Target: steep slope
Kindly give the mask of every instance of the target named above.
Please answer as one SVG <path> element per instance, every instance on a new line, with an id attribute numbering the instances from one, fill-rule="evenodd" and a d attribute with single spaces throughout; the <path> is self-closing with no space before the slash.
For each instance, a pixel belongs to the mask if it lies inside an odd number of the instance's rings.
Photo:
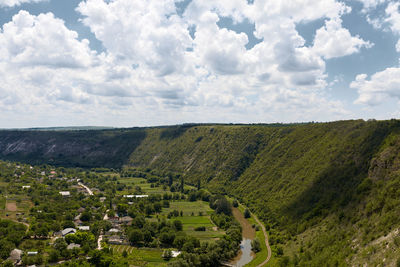
<path id="1" fill-rule="evenodd" d="M 400 144 L 395 142 L 399 126 L 397 121 L 376 122 L 352 121 L 282 127 L 248 126 L 218 126 L 196 127 L 182 130 L 178 136 L 163 137 L 165 130 L 161 129 L 151 132 L 131 156 L 131 165 L 181 173 L 188 182 L 196 183 L 199 178 L 210 189 L 217 192 L 224 192 L 239 198 L 249 206 L 271 227 L 271 240 L 277 256 L 281 256 L 282 265 L 297 263 L 308 266 L 315 266 L 369 262 L 382 259 L 379 255 L 367 257 L 361 256 L 368 241 L 383 236 L 400 225 L 400 221 L 393 218 L 400 218 L 400 208 L 394 206 L 399 181 L 398 168 L 399 161 L 395 160 Z M 377 197 L 387 192 L 388 188 L 372 178 L 377 175 L 385 176 L 395 187 L 392 199 L 379 199 L 380 206 L 390 205 L 392 209 L 382 213 L 382 207 L 375 209 L 368 207 L 377 201 Z M 394 255 L 400 251 L 396 248 L 386 262 L 397 260 Z M 389 143 L 393 143 L 392 148 L 383 149 Z M 364 212 L 366 208 L 373 210 L 368 213 Z M 367 220 L 370 216 L 376 220 Z"/>
<path id="2" fill-rule="evenodd" d="M 316 124 L 292 125 L 187 125 L 172 127 L 120 130 L 46 132 L 0 132 L 0 158 L 5 159 L 72 166 L 126 168 L 149 168 L 162 173 L 174 173 L 182 175 L 187 183 L 197 184 L 198 180 L 211 191 L 228 194 L 243 201 L 266 223 L 274 253 L 273 264 L 310 266 L 379 264 L 385 259 L 386 266 L 394 266 L 400 255 L 400 122 L 395 120 L 387 121 L 363 121 L 359 120 Z"/>
<path id="3" fill-rule="evenodd" d="M 55 165 L 70 167 L 102 167 L 117 168 L 122 166 L 129 156 L 145 137 L 145 131 L 142 129 L 132 129 L 128 130 L 101 130 L 79 131 L 0 131 L 0 159 L 21 161 L 33 164 L 41 164 L 45 163 Z"/>

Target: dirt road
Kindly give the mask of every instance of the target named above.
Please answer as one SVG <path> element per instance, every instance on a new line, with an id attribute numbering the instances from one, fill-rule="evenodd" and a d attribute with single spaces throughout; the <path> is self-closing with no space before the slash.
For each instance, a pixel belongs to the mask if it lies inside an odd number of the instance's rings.
<path id="1" fill-rule="evenodd" d="M 268 237 L 264 224 L 260 222 L 258 218 L 253 214 L 252 215 L 253 217 L 256 221 L 261 227 L 265 237 L 265 243 L 267 248 L 268 254 L 267 259 L 263 262 L 256 267 L 261 267 L 266 265 L 270 259 L 272 254 L 271 248 L 269 244 Z"/>

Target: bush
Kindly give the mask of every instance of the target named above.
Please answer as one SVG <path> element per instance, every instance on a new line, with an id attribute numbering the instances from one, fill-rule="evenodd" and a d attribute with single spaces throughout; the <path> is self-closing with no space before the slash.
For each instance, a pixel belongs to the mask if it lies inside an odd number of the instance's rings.
<path id="1" fill-rule="evenodd" d="M 249 210 L 247 209 L 245 209 L 244 214 L 245 219 L 246 218 L 250 218 L 251 216 L 251 214 Z"/>
<path id="2" fill-rule="evenodd" d="M 233 207 L 237 208 L 239 204 L 238 205 L 238 201 L 235 199 L 234 201 L 233 199 L 232 205 Z"/>
<path id="3" fill-rule="evenodd" d="M 253 251 L 255 253 L 259 252 L 261 249 L 261 245 L 258 239 L 257 238 L 251 241 L 252 252 Z"/>
<path id="4" fill-rule="evenodd" d="M 206 227 L 204 226 L 200 226 L 198 227 L 197 227 L 193 230 L 198 231 L 206 231 Z"/>
<path id="5" fill-rule="evenodd" d="M 171 259 L 172 257 L 172 251 L 169 249 L 165 250 L 164 250 L 162 255 L 163 259 L 167 261 Z"/>

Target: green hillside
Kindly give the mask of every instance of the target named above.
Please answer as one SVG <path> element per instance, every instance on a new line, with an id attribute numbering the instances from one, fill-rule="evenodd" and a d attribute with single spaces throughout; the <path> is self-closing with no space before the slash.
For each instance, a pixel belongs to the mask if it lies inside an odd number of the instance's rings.
<path id="1" fill-rule="evenodd" d="M 0 132 L 0 155 L 2 159 L 25 161 L 38 164 L 47 163 L 67 166 L 151 169 L 162 174 L 174 173 L 182 175 L 186 183 L 197 185 L 199 178 L 202 185 L 214 192 L 225 193 L 242 201 L 263 220 L 269 230 L 274 256 L 271 264 L 276 265 L 326 266 L 361 265 L 365 264 L 395 266 L 400 263 L 400 122 L 395 120 L 387 121 L 363 121 L 359 120 L 314 124 L 288 125 L 188 125 L 169 127 L 115 130 L 43 132 Z"/>

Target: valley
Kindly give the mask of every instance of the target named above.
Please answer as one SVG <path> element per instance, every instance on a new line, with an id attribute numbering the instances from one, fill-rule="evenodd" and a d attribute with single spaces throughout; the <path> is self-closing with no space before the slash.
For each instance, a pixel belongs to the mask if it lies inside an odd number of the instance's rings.
<path id="1" fill-rule="evenodd" d="M 235 199 L 244 206 L 237 206 L 243 214 L 247 208 L 256 216 L 247 219 L 257 230 L 255 234 L 261 249 L 247 266 L 257 266 L 269 260 L 267 266 L 355 266 L 368 265 L 397 266 L 400 262 L 400 172 L 400 122 L 396 120 L 382 121 L 368 121 L 357 120 L 326 123 L 297 124 L 245 125 L 191 124 L 167 127 L 162 127 L 68 131 L 0 131 L 0 158 L 7 164 L 26 164 L 35 168 L 55 169 L 82 175 L 83 184 L 92 190 L 95 198 L 112 195 L 114 208 L 106 202 L 100 202 L 99 211 L 95 212 L 101 219 L 108 209 L 118 211 L 118 204 L 137 205 L 143 201 L 143 215 L 149 223 L 180 220 L 184 233 L 201 242 L 218 242 L 231 232 L 221 225 L 221 219 L 214 208 L 198 194 L 203 191 L 213 196 L 222 196 L 232 203 Z M 162 255 L 167 247 L 158 246 L 149 250 L 149 246 L 134 248 L 130 244 L 110 245 L 118 259 L 142 258 L 138 262 L 160 264 L 154 255 Z M 33 199 L 24 197 L 7 190 L 11 203 L 16 202 L 17 211 L 9 211 L 12 220 L 18 219 L 16 213 L 28 213 L 37 206 Z M 165 266 L 181 260 L 193 265 L 196 260 L 187 252 L 168 261 L 160 260 Z M 155 201 L 161 203 L 161 209 L 154 213 L 148 209 L 146 215 L 146 203 L 158 195 Z M 241 240 L 240 235 L 234 248 L 226 247 L 228 257 L 220 262 L 227 262 L 235 256 Z M 2 180 L 0 186 L 6 189 L 15 178 L 14 172 L 8 180 Z M 123 195 L 148 195 L 145 199 L 129 200 Z M 164 197 L 168 198 L 170 193 L 173 199 L 167 199 L 169 206 L 163 206 Z M 0 204 L 6 206 L 6 199 L 1 199 Z M 196 231 L 197 227 L 204 227 L 205 231 Z M 5 219 L 6 209 L 0 215 Z M 269 241 L 268 246 L 264 242 L 267 236 Z M 183 194 L 185 199 L 180 199 L 179 194 Z M 159 232 L 152 239 L 159 238 Z"/>

